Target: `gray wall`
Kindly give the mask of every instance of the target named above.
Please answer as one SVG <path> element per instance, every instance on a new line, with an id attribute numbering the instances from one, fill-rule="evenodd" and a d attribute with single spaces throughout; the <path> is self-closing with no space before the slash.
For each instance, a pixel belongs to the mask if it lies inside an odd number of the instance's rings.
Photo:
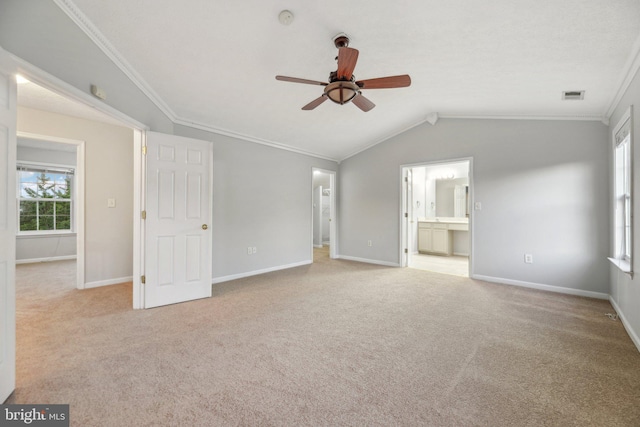
<path id="1" fill-rule="evenodd" d="M 621 315 L 624 319 L 626 327 L 636 344 L 640 349 L 640 277 L 638 279 L 640 242 L 640 222 L 634 219 L 634 244 L 633 251 L 635 252 L 633 269 L 636 273 L 633 278 L 623 273 L 616 266 L 610 265 L 611 291 L 611 297 Z M 633 212 L 640 212 L 640 165 L 640 117 L 640 74 L 636 74 L 630 86 L 619 103 L 610 120 L 609 139 L 610 143 L 609 156 L 612 168 L 613 141 L 612 136 L 613 130 L 630 105 L 634 105 L 632 138 L 633 162 Z M 610 254 L 613 254 L 613 240 L 611 244 Z M 611 180 L 611 189 L 614 184 Z M 613 218 L 613 211 L 610 217 Z M 613 230 L 613 223 L 610 229 Z"/>
<path id="2" fill-rule="evenodd" d="M 337 171 L 337 163 L 178 125 L 175 129 L 177 135 L 211 141 L 213 148 L 213 279 L 218 281 L 242 275 L 299 264 L 311 262 L 312 232 L 312 167 Z M 247 255 L 248 246 L 257 247 L 257 254 Z"/>
<path id="3" fill-rule="evenodd" d="M 30 260 L 37 260 L 39 261 L 63 257 L 67 258 L 76 256 L 76 233 L 68 233 L 70 234 L 40 235 L 18 235 L 16 238 L 16 261 L 21 262 L 26 262 Z M 17 146 L 17 158 L 18 162 L 36 162 L 53 164 L 58 165 L 75 166 L 76 162 L 76 152 L 62 151 L 51 149 L 41 149 L 30 147 Z M 56 145 L 52 143 L 52 148 Z"/>
<path id="4" fill-rule="evenodd" d="M 90 93 L 90 85 L 95 84 L 106 90 L 107 96 L 105 103 L 159 132 L 172 133 L 173 122 L 158 108 L 149 99 L 95 44 L 52 0 L 25 1 L 21 0 L 3 0 L 0 4 L 0 46 L 10 52 L 86 93 Z"/>
<path id="5" fill-rule="evenodd" d="M 132 277 L 133 258 L 133 131 L 127 128 L 21 107 L 18 110 L 18 131 L 71 139 L 85 141 L 85 283 L 90 284 L 128 280 Z M 116 198 L 116 208 L 107 208 L 107 198 Z"/>
<path id="6" fill-rule="evenodd" d="M 399 264 L 401 186 L 400 181 L 400 165 L 473 157 L 473 197 L 482 204 L 482 210 L 472 212 L 473 275 L 499 280 L 551 286 L 607 294 L 609 290 L 607 255 L 609 236 L 609 195 L 607 127 L 599 122 L 576 121 L 478 120 L 442 119 L 434 126 L 424 124 L 342 162 L 340 166 L 339 204 L 340 255 L 371 260 L 375 262 Z M 524 264 L 524 253 L 533 253 L 534 264 Z M 373 241 L 373 247 L 367 247 L 367 239 Z"/>

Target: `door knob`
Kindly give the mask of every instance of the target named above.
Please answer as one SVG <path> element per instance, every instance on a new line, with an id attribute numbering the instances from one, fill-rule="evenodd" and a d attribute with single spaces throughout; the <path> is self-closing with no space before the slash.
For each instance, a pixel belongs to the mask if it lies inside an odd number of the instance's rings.
<path id="1" fill-rule="evenodd" d="M 203 224 L 202 227 L 203 230 L 207 230 L 208 228 L 207 224 Z"/>

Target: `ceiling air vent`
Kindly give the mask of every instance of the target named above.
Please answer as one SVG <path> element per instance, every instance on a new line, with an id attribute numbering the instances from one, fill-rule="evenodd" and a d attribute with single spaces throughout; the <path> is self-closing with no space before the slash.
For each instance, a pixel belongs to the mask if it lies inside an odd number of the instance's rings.
<path id="1" fill-rule="evenodd" d="M 562 100 L 583 100 L 584 98 L 584 90 L 580 91 L 564 91 L 562 94 Z"/>

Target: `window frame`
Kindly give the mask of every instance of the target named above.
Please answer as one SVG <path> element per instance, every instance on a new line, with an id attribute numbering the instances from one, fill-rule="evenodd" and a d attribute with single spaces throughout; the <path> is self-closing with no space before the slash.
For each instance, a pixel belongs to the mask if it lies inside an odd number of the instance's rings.
<path id="1" fill-rule="evenodd" d="M 76 171 L 76 166 L 50 163 L 23 161 L 18 161 L 16 169 L 16 196 L 17 200 L 16 207 L 16 232 L 18 236 L 33 236 L 56 235 L 62 234 L 67 235 L 75 233 L 75 225 Z M 20 230 L 21 218 L 21 201 L 38 202 L 37 211 L 39 208 L 39 202 L 50 202 L 62 201 L 70 203 L 69 207 L 70 229 L 34 230 Z M 70 183 L 71 188 L 69 198 L 62 199 L 50 198 L 22 198 L 20 172 L 29 171 L 36 173 L 53 173 L 70 175 L 71 178 Z M 55 203 L 54 205 L 54 228 L 55 226 Z"/>
<path id="2" fill-rule="evenodd" d="M 633 156 L 633 106 L 630 106 L 614 128 L 612 134 L 612 149 L 613 153 L 612 166 L 612 179 L 613 183 L 612 200 L 612 216 L 613 220 L 612 229 L 612 249 L 613 253 L 609 260 L 623 272 L 633 276 L 634 239 L 633 190 L 633 171 L 634 167 Z"/>

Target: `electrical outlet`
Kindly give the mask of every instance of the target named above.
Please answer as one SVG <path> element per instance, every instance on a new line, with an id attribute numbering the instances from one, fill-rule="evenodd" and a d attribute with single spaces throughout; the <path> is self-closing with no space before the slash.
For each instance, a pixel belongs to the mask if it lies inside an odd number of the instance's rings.
<path id="1" fill-rule="evenodd" d="M 372 247 L 372 241 L 370 240 L 368 240 L 367 245 L 370 247 Z"/>
<path id="2" fill-rule="evenodd" d="M 116 206 L 116 199 L 112 198 L 110 198 L 107 200 L 107 204 L 108 208 L 115 208 Z"/>
<path id="3" fill-rule="evenodd" d="M 479 211 L 480 210 L 482 209 L 482 205 L 481 202 L 475 202 L 474 205 L 474 209 Z"/>
<path id="4" fill-rule="evenodd" d="M 257 253 L 257 247 L 252 247 L 252 253 L 255 254 Z"/>
<path id="5" fill-rule="evenodd" d="M 247 247 L 247 254 L 250 255 L 253 253 L 252 247 Z"/>
<path id="6" fill-rule="evenodd" d="M 533 262 L 533 258 L 532 254 L 525 254 L 524 257 L 524 262 L 528 264 L 532 264 Z"/>

